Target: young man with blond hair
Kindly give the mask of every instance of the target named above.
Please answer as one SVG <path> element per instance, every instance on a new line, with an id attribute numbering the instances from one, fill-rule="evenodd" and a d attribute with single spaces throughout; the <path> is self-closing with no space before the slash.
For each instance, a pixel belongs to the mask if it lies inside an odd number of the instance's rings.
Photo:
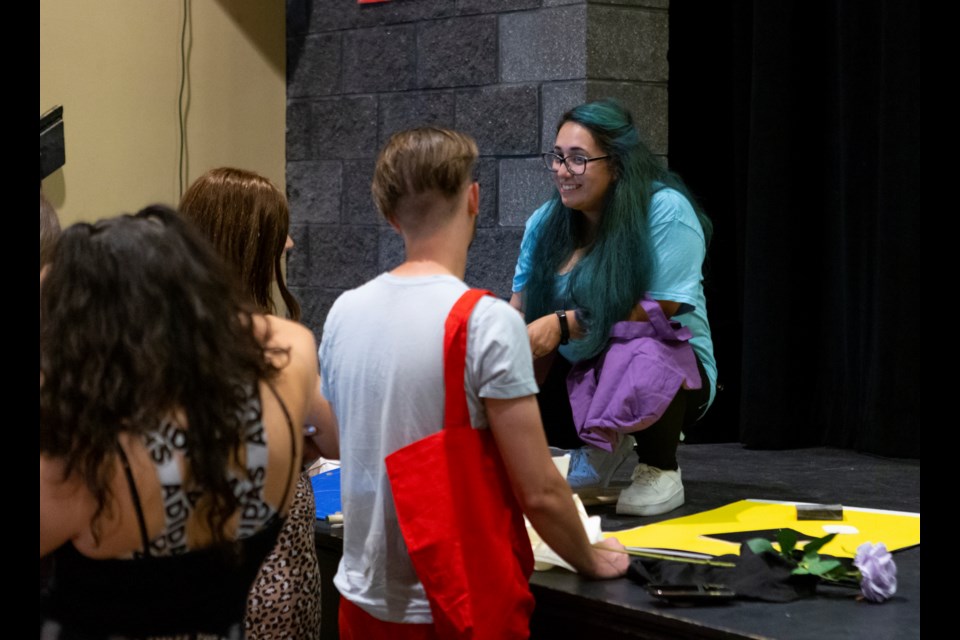
<path id="1" fill-rule="evenodd" d="M 326 320 L 320 352 L 324 395 L 329 399 L 340 426 L 345 551 L 334 581 L 341 594 L 340 637 L 436 638 L 428 599 L 411 563 L 398 527 L 384 457 L 441 429 L 444 414 L 443 351 L 444 322 L 452 306 L 468 287 L 462 280 L 479 210 L 479 186 L 472 177 L 479 156 L 475 142 L 465 134 L 445 129 L 423 128 L 393 134 L 378 158 L 372 187 L 375 203 L 390 225 L 404 238 L 406 260 L 396 268 L 343 295 L 333 305 Z M 469 319 L 465 387 L 473 428 L 490 428 L 520 506 L 543 539 L 581 574 L 595 579 L 623 576 L 628 562 L 618 542 L 606 540 L 604 549 L 591 547 L 579 518 L 569 487 L 551 460 L 539 414 L 529 341 L 523 319 L 504 300 L 482 297 Z"/>

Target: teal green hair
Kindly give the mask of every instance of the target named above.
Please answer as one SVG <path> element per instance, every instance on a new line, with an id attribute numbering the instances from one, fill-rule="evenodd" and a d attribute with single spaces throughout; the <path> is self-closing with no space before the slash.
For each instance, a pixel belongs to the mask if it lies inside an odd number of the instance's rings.
<path id="1" fill-rule="evenodd" d="M 611 325 L 627 318 L 631 310 L 648 290 L 654 268 L 648 217 L 651 198 L 661 188 L 674 188 L 688 199 L 696 212 L 708 243 L 713 225 L 696 203 L 681 179 L 662 164 L 641 140 L 630 112 L 615 100 L 608 99 L 581 105 L 562 115 L 557 131 L 567 122 L 574 122 L 589 130 L 603 155 L 608 155 L 613 182 L 606 195 L 598 227 L 592 236 L 582 213 L 564 206 L 558 193 L 553 194 L 533 252 L 533 268 L 523 294 L 526 317 L 531 320 L 551 313 L 556 300 L 555 279 L 558 271 L 576 249 L 584 248 L 585 254 L 569 274 L 567 290 L 559 293 L 577 310 L 577 320 L 586 335 L 570 344 L 576 360 L 594 357 L 604 348 Z"/>

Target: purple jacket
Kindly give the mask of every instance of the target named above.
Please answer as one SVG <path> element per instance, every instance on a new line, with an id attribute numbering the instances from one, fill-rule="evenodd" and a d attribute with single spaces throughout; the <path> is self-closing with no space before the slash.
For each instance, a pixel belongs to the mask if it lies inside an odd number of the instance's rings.
<path id="1" fill-rule="evenodd" d="M 657 302 L 645 298 L 641 303 L 651 321 L 645 322 L 620 321 L 612 326 L 608 346 L 595 358 L 575 363 L 567 377 L 567 385 L 574 422 L 580 438 L 587 443 L 611 452 L 622 434 L 642 430 L 658 421 L 681 388 L 700 389 L 702 384 L 694 352 L 688 341 L 692 336 L 690 330 L 668 320 Z"/>

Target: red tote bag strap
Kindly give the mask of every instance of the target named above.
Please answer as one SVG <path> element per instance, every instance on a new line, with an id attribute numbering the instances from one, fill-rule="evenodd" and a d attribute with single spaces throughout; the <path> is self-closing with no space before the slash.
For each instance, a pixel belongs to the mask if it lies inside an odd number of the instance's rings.
<path id="1" fill-rule="evenodd" d="M 493 295 L 490 291 L 479 289 L 468 289 L 458 300 L 452 308 L 445 322 L 444 353 L 445 409 L 445 423 L 444 428 L 471 427 L 469 411 L 464 386 L 464 375 L 466 362 L 468 323 L 471 314 L 478 301 L 486 295 Z"/>

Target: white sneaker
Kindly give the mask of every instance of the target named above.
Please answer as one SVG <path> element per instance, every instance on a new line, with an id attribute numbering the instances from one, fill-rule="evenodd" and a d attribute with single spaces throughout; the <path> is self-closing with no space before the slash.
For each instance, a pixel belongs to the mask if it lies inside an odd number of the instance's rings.
<path id="1" fill-rule="evenodd" d="M 685 499 L 680 470 L 663 470 L 641 463 L 636 466 L 632 476 L 632 484 L 621 492 L 617 503 L 616 512 L 622 515 L 651 516 L 666 513 L 683 505 Z"/>
<path id="2" fill-rule="evenodd" d="M 618 468 L 633 452 L 635 441 L 632 436 L 624 436 L 611 453 L 592 446 L 585 446 L 571 451 L 571 457 L 567 480 L 574 491 L 591 488 L 606 488 Z"/>

